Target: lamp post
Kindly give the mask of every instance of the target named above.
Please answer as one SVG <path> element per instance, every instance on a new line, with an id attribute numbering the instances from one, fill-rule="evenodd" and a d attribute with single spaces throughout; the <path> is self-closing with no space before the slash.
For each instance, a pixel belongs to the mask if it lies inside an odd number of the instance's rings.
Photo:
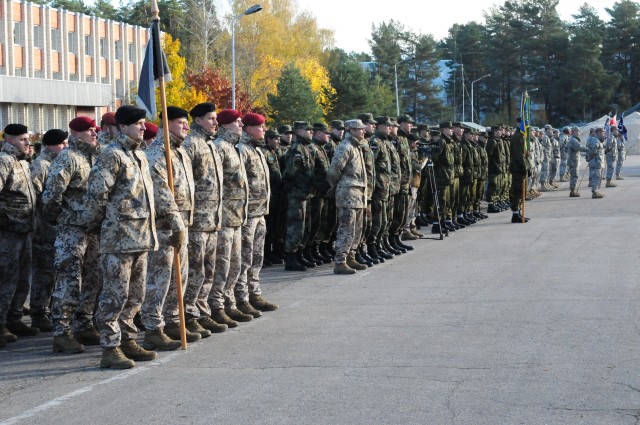
<path id="1" fill-rule="evenodd" d="M 471 122 L 474 123 L 474 83 L 475 83 L 483 79 L 491 76 L 491 74 L 487 74 L 471 82 Z"/>
<path id="2" fill-rule="evenodd" d="M 400 114 L 399 94 L 398 85 L 398 79 L 397 66 L 400 64 L 406 63 L 415 60 L 415 56 L 407 59 L 395 63 L 394 66 L 395 84 L 396 106 L 397 112 L 397 116 L 401 115 Z"/>
<path id="3" fill-rule="evenodd" d="M 263 9 L 261 5 L 254 5 L 232 19 L 232 109 L 235 109 L 236 92 L 235 73 L 235 22 L 245 15 L 249 15 L 258 12 Z"/>

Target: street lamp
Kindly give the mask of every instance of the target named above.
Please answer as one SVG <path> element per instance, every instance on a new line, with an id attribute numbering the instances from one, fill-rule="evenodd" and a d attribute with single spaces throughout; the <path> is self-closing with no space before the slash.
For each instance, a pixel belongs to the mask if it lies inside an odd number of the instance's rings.
<path id="1" fill-rule="evenodd" d="M 245 15 L 249 15 L 258 12 L 263 9 L 261 5 L 254 5 L 232 19 L 232 109 L 235 109 L 235 102 L 236 98 L 235 89 L 236 85 L 235 80 L 235 22 Z"/>
<path id="2" fill-rule="evenodd" d="M 400 64 L 406 63 L 415 60 L 415 57 L 413 57 L 394 63 L 395 84 L 395 88 L 396 102 L 397 116 L 401 115 L 400 114 L 399 96 L 398 85 L 398 81 L 397 66 Z"/>
<path id="3" fill-rule="evenodd" d="M 483 79 L 491 76 L 491 74 L 487 74 L 471 82 L 471 119 L 472 117 L 471 122 L 475 122 L 474 119 L 474 83 L 475 83 Z"/>

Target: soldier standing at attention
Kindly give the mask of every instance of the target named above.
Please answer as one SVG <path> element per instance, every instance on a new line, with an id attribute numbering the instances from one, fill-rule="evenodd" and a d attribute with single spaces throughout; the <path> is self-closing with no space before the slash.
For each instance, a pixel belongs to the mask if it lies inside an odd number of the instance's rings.
<path id="1" fill-rule="evenodd" d="M 393 125 L 388 116 L 380 116 L 375 118 L 377 124 L 377 128 L 370 140 L 370 147 L 374 154 L 375 178 L 373 196 L 371 203 L 372 217 L 372 225 L 371 232 L 367 241 L 368 253 L 377 256 L 379 262 L 383 262 L 387 259 L 393 259 L 394 255 L 386 251 L 382 245 L 383 234 L 388 224 L 388 205 L 390 193 L 391 165 L 389 134 Z"/>
<path id="2" fill-rule="evenodd" d="M 589 165 L 590 179 L 592 191 L 592 198 L 599 199 L 605 196 L 598 191 L 601 184 L 601 172 L 604 165 L 604 139 L 604 128 L 600 127 L 596 129 L 596 133 L 595 137 L 591 137 L 588 141 L 586 146 L 588 150 L 587 157 Z"/>
<path id="3" fill-rule="evenodd" d="M 559 136 L 560 150 L 560 162 L 559 173 L 560 177 L 559 181 L 563 182 L 567 181 L 568 171 L 567 163 L 568 157 L 568 144 L 570 135 L 570 131 L 569 127 L 564 127 L 561 132 Z"/>
<path id="4" fill-rule="evenodd" d="M 605 148 L 606 166 L 606 187 L 614 187 L 618 186 L 614 183 L 612 181 L 614 174 L 618 152 L 617 142 L 618 140 L 618 129 L 616 126 L 612 126 L 604 147 Z"/>
<path id="5" fill-rule="evenodd" d="M 33 262 L 33 269 L 30 296 L 30 302 L 32 326 L 46 332 L 53 331 L 50 315 L 50 303 L 55 281 L 54 261 L 55 253 L 54 245 L 56 234 L 55 226 L 49 223 L 43 215 L 42 206 L 42 196 L 51 163 L 68 145 L 68 132 L 58 129 L 51 129 L 46 132 L 42 139 L 43 148 L 40 154 L 30 165 L 31 177 L 37 198 L 36 218 L 32 244 Z"/>
<path id="6" fill-rule="evenodd" d="M 0 223 L 0 348 L 5 347 L 8 342 L 16 342 L 17 336 L 34 336 L 40 331 L 36 328 L 27 326 L 21 319 L 24 299 L 13 299 L 17 291 L 23 292 L 26 299 L 29 287 L 29 278 L 31 271 L 31 240 L 29 234 L 34 228 L 36 201 L 36 194 L 29 171 L 30 149 L 30 141 L 27 127 L 21 124 L 8 124 L 4 130 L 4 143 L 0 152 L 0 213 L 4 218 Z"/>
<path id="7" fill-rule="evenodd" d="M 616 176 L 616 180 L 624 180 L 624 178 L 620 175 L 622 170 L 623 164 L 626 157 L 626 140 L 624 135 L 619 132 L 618 131 L 617 149 L 617 153 L 616 168 L 615 172 Z"/>
<path id="8" fill-rule="evenodd" d="M 134 316 L 140 309 L 144 295 L 148 251 L 158 249 L 155 225 L 155 216 L 153 186 L 145 153 L 139 149 L 145 129 L 145 111 L 127 104 L 117 110 L 115 116 L 119 133 L 110 145 L 103 149 L 90 175 L 85 200 L 86 224 L 90 227 L 100 226 L 100 267 L 103 278 L 103 285 L 96 313 L 96 320 L 100 333 L 100 341 L 103 351 L 100 367 L 122 369 L 134 367 L 135 361 L 153 360 L 157 353 L 144 350 L 135 341 L 138 331 L 133 321 Z"/>
<path id="9" fill-rule="evenodd" d="M 336 193 L 336 203 L 338 210 L 338 225 L 336 245 L 336 252 L 334 270 L 334 274 L 352 274 L 359 270 L 363 270 L 368 267 L 355 261 L 355 251 L 361 236 L 363 220 L 363 212 L 366 205 L 366 196 L 367 178 L 365 166 L 360 144 L 364 138 L 365 125 L 358 119 L 345 122 L 345 127 L 348 132 L 345 138 L 338 147 L 332 160 L 328 173 L 329 180 Z"/>
<path id="10" fill-rule="evenodd" d="M 371 113 L 363 113 L 358 115 L 358 117 L 366 127 L 364 137 L 360 145 L 365 163 L 367 175 L 367 203 L 363 215 L 363 229 L 360 241 L 358 241 L 358 247 L 356 251 L 356 260 L 360 263 L 371 267 L 375 264 L 379 264 L 379 260 L 373 258 L 366 253 L 365 249 L 366 241 L 371 231 L 372 223 L 372 215 L 371 204 L 375 183 L 375 155 L 371 147 L 369 139 L 373 136 L 376 122 Z"/>
<path id="11" fill-rule="evenodd" d="M 327 207 L 327 218 L 323 225 L 321 232 L 322 241 L 320 247 L 320 252 L 323 256 L 331 259 L 335 255 L 335 251 L 332 246 L 336 236 L 337 218 L 337 211 L 335 201 L 335 193 L 331 192 L 326 199 Z M 337 147 L 343 138 L 345 129 L 343 120 L 333 120 L 331 123 L 331 132 L 329 141 L 324 146 L 328 161 L 330 163 Z"/>
<path id="12" fill-rule="evenodd" d="M 521 215 L 523 185 L 529 173 L 530 166 L 529 159 L 526 152 L 526 141 L 523 133 L 520 129 L 518 125 L 515 133 L 511 139 L 509 170 L 512 176 L 512 180 L 510 188 L 510 203 L 512 214 L 511 223 L 517 223 L 528 222 L 529 219 Z M 521 121 L 519 117 L 518 123 Z"/>
<path id="13" fill-rule="evenodd" d="M 265 215 L 269 214 L 270 201 L 269 167 L 260 147 L 264 144 L 265 124 L 265 118 L 261 115 L 254 113 L 247 113 L 243 119 L 243 134 L 237 146 L 240 157 L 246 171 L 249 192 L 248 201 L 248 217 L 242 228 L 242 248 L 241 269 L 239 277 L 228 295 L 232 309 L 236 308 L 243 313 L 250 315 L 256 318 L 261 316 L 261 311 L 272 311 L 277 309 L 278 305 L 270 303 L 262 298 L 262 293 L 259 276 L 263 261 L 266 230 Z"/>
<path id="14" fill-rule="evenodd" d="M 44 215 L 49 223 L 56 224 L 55 258 L 56 280 L 52 299 L 53 343 L 53 351 L 68 354 L 82 352 L 85 345 L 98 345 L 100 341 L 98 332 L 93 325 L 93 315 L 102 283 L 102 278 L 99 268 L 99 236 L 97 227 L 89 228 L 83 225 L 81 213 L 85 206 L 85 195 L 91 168 L 96 162 L 100 148 L 95 131 L 96 124 L 93 119 L 86 117 L 76 117 L 70 123 L 69 147 L 58 155 L 51 165 L 42 197 Z M 74 334 L 70 334 L 73 326 Z"/>
<path id="15" fill-rule="evenodd" d="M 221 225 L 223 180 L 221 159 L 213 142 L 218 124 L 215 104 L 206 102 L 197 105 L 188 113 L 192 118 L 189 134 L 185 137 L 183 145 L 191 161 L 193 173 L 195 202 L 194 206 L 193 223 L 190 229 L 188 246 L 189 268 L 188 284 L 184 294 L 185 317 L 187 324 L 196 319 L 204 329 L 215 333 L 224 332 L 228 327 L 224 324 L 219 324 L 212 319 L 208 299 L 214 280 L 216 251 L 218 235 Z"/>
<path id="16" fill-rule="evenodd" d="M 580 129 L 575 126 L 571 128 L 571 136 L 567 145 L 567 164 L 569 169 L 570 179 L 570 197 L 580 197 L 580 194 L 577 189 L 577 185 L 578 181 L 580 164 L 580 152 L 588 152 L 587 148 L 581 146 L 580 135 Z"/>
<path id="17" fill-rule="evenodd" d="M 272 264 L 282 264 L 283 260 L 276 254 L 278 244 L 282 242 L 279 236 L 278 231 L 282 217 L 281 204 L 281 198 L 282 194 L 281 183 L 282 177 L 277 152 L 280 142 L 280 134 L 275 130 L 270 130 L 265 131 L 265 144 L 260 147 L 267 163 L 269 170 L 269 183 L 270 189 L 269 212 L 265 217 L 266 229 L 264 259 Z"/>

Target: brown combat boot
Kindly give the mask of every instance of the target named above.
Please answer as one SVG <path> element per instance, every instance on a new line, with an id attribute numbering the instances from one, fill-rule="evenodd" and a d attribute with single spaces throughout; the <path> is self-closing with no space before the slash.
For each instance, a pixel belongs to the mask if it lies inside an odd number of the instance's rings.
<path id="1" fill-rule="evenodd" d="M 100 344 L 100 335 L 98 331 L 97 331 L 95 327 L 91 326 L 90 328 L 80 331 L 75 332 L 74 336 L 77 341 L 85 345 L 90 346 L 95 346 Z"/>
<path id="2" fill-rule="evenodd" d="M 64 335 L 54 336 L 52 349 L 54 353 L 74 354 L 83 352 L 85 349 L 84 345 L 75 340 L 75 338 L 69 333 L 65 333 Z"/>
<path id="3" fill-rule="evenodd" d="M 157 329 L 155 330 L 146 330 L 143 343 L 143 348 L 147 350 L 172 351 L 178 349 L 181 345 L 180 341 L 175 341 L 170 338 L 164 333 L 162 329 Z"/>
<path id="4" fill-rule="evenodd" d="M 616 180 L 624 180 L 624 178 L 619 175 L 616 175 Z"/>
<path id="5" fill-rule="evenodd" d="M 107 348 L 104 348 L 100 364 L 100 368 L 127 369 L 135 367 L 135 362 L 125 356 L 120 347 L 111 347 Z"/>
<path id="6" fill-rule="evenodd" d="M 334 274 L 352 274 L 357 273 L 355 272 L 357 271 L 350 267 L 345 263 L 337 263 L 337 261 L 334 265 Z"/>
<path id="7" fill-rule="evenodd" d="M 230 328 L 234 328 L 238 326 L 237 322 L 233 320 L 228 316 L 223 308 L 218 309 L 213 309 L 211 312 L 211 319 L 218 323 L 225 324 Z"/>
<path id="8" fill-rule="evenodd" d="M 186 328 L 191 332 L 200 334 L 201 338 L 206 338 L 211 336 L 211 331 L 208 330 L 201 326 L 199 322 L 195 319 L 187 321 Z"/>
<path id="9" fill-rule="evenodd" d="M 356 261 L 355 257 L 353 254 L 349 254 L 347 257 L 346 261 L 346 265 L 351 268 L 355 270 L 366 270 L 367 266 Z M 334 270 L 335 272 L 335 268 L 334 266 Z"/>
<path id="10" fill-rule="evenodd" d="M 255 318 L 261 317 L 262 313 L 251 305 L 249 301 L 241 301 L 237 303 L 237 309 L 243 313 L 249 315 L 253 316 Z"/>
<path id="11" fill-rule="evenodd" d="M 180 323 L 167 323 L 164 328 L 164 333 L 170 338 L 177 341 L 181 341 L 180 328 Z M 201 335 L 195 332 L 191 332 L 188 328 L 185 328 L 186 337 L 187 343 L 193 343 L 201 339 Z"/>
<path id="12" fill-rule="evenodd" d="M 157 353 L 154 351 L 149 351 L 138 345 L 134 339 L 123 339 L 120 348 L 123 354 L 128 358 L 135 361 L 149 361 L 153 360 L 157 357 Z"/>
<path id="13" fill-rule="evenodd" d="M 232 319 L 232 320 L 240 322 L 248 322 L 252 320 L 253 316 L 249 314 L 246 314 L 235 308 L 226 307 L 225 310 L 226 315 Z"/>
<path id="14" fill-rule="evenodd" d="M 6 343 L 12 343 L 17 341 L 17 336 L 9 331 L 4 324 L 0 324 L 0 338 L 5 340 Z"/>
<path id="15" fill-rule="evenodd" d="M 279 305 L 269 302 L 265 300 L 259 294 L 249 293 L 249 301 L 254 308 L 261 311 L 273 311 L 278 309 Z"/>
<path id="16" fill-rule="evenodd" d="M 592 197 L 593 199 L 597 199 L 604 198 L 604 195 L 599 192 L 596 191 L 592 193 Z"/>
<path id="17" fill-rule="evenodd" d="M 610 180 L 612 179 L 608 179 L 607 178 L 605 187 L 617 187 L 617 184 L 614 183 Z"/>
<path id="18" fill-rule="evenodd" d="M 401 239 L 404 240 L 416 240 L 419 238 L 409 231 L 406 230 L 402 232 Z"/>
<path id="19" fill-rule="evenodd" d="M 201 326 L 206 329 L 213 333 L 221 333 L 227 330 L 227 325 L 223 323 L 222 324 L 218 323 L 208 316 L 203 316 L 198 319 Z"/>
<path id="20" fill-rule="evenodd" d="M 6 329 L 12 333 L 17 336 L 35 336 L 39 333 L 39 329 L 34 327 L 29 326 L 21 320 L 13 320 L 11 321 L 7 321 L 6 325 Z"/>
<path id="21" fill-rule="evenodd" d="M 570 194 L 569 196 L 572 197 L 580 197 L 580 193 L 576 190 L 575 189 L 571 189 Z"/>

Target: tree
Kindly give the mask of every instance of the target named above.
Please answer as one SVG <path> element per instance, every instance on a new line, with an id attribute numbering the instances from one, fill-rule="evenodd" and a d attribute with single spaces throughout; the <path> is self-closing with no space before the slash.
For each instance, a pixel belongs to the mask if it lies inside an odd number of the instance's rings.
<path id="1" fill-rule="evenodd" d="M 120 20 L 119 12 L 112 4 L 110 0 L 94 0 L 93 5 L 89 7 L 90 13 L 91 13 L 100 18 L 107 20 Z"/>
<path id="2" fill-rule="evenodd" d="M 219 69 L 206 68 L 198 72 L 187 70 L 186 77 L 188 84 L 192 86 L 196 91 L 206 96 L 208 102 L 215 103 L 219 109 L 227 109 L 231 108 L 232 102 L 231 103 L 232 95 L 231 82 L 222 75 Z M 236 86 L 236 109 L 243 113 L 252 112 L 252 107 L 249 101 L 249 97 L 247 93 L 243 92 Z"/>
<path id="3" fill-rule="evenodd" d="M 81 0 L 54 0 L 49 3 L 52 8 L 60 8 L 71 12 L 75 12 L 85 14 L 91 13 L 89 7 Z"/>
<path id="4" fill-rule="evenodd" d="M 268 94 L 269 104 L 268 109 L 270 113 L 268 117 L 275 122 L 275 125 L 290 124 L 297 120 L 306 120 L 312 122 L 316 122 L 322 120 L 323 116 L 322 110 L 318 103 L 317 96 L 312 90 L 310 82 L 304 78 L 299 68 L 292 64 L 288 64 L 283 70 L 277 83 L 277 94 Z"/>
<path id="5" fill-rule="evenodd" d="M 188 18 L 188 25 L 185 25 L 184 30 L 187 36 L 183 43 L 184 49 L 190 68 L 195 69 L 200 69 L 212 65 L 220 59 L 219 49 L 215 51 L 214 46 L 223 40 L 223 33 L 217 13 L 216 2 L 213 0 L 185 0 Z"/>

